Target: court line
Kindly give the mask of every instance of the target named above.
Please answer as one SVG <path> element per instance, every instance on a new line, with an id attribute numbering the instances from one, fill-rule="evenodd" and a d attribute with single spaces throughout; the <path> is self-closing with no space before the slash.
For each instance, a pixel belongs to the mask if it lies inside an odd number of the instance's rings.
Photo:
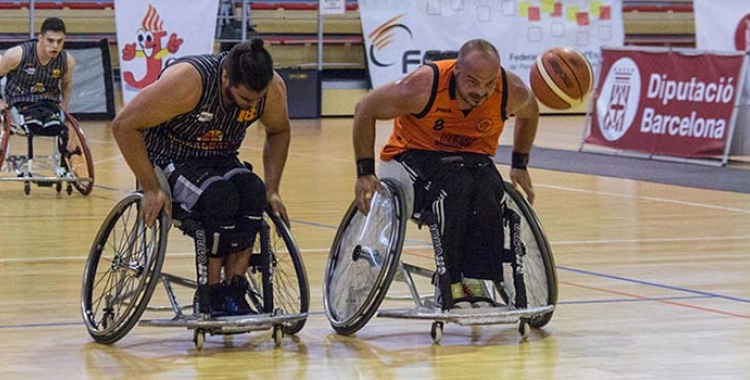
<path id="1" fill-rule="evenodd" d="M 609 299 L 597 300 L 575 301 L 566 301 L 558 302 L 558 305 L 598 304 L 611 303 L 619 303 L 642 302 L 646 302 L 668 300 L 680 300 L 703 299 L 712 298 L 707 296 L 676 296 L 674 297 L 650 297 L 630 299 Z M 562 282 L 568 284 L 570 283 L 564 282 Z"/>
<path id="2" fill-rule="evenodd" d="M 557 269 L 576 273 L 589 275 L 621 281 L 670 290 L 675 291 L 679 291 L 704 296 L 723 299 L 738 302 L 750 304 L 750 299 L 745 299 L 737 297 L 725 296 L 714 293 L 695 290 L 679 287 L 661 284 L 649 281 L 641 280 L 606 274 L 579 269 L 562 266 L 556 266 Z M 577 285 L 574 283 L 570 283 L 577 286 L 586 287 L 593 289 L 599 289 L 594 287 L 590 287 L 583 285 Z"/>
<path id="3" fill-rule="evenodd" d="M 630 293 L 611 290 L 574 283 L 566 281 L 558 281 L 567 285 L 619 295 L 630 297 L 637 300 L 661 303 L 676 306 L 717 314 L 747 319 L 750 319 L 750 315 L 746 315 L 700 306 L 666 300 L 653 300 L 649 298 Z M 750 303 L 750 300 L 733 297 L 724 296 L 706 292 L 696 291 L 688 289 L 672 287 L 658 284 L 625 279 L 619 278 L 631 282 L 641 283 L 648 285 L 696 294 L 701 294 L 710 298 L 716 298 L 746 303 Z M 605 275 L 602 277 L 610 277 Z M 614 278 L 618 279 L 616 276 Z"/>
<path id="4" fill-rule="evenodd" d="M 750 209 L 745 209 L 723 206 L 713 205 L 705 203 L 682 201 L 674 199 L 656 197 L 642 196 L 634 196 L 630 194 L 624 194 L 591 190 L 579 189 L 561 186 L 544 184 L 535 184 L 535 187 L 540 187 L 558 190 L 603 195 L 614 197 L 640 200 L 644 200 L 660 202 L 680 205 L 698 207 L 726 211 L 735 212 L 745 214 L 750 214 Z M 705 191 L 710 189 L 701 189 Z"/>

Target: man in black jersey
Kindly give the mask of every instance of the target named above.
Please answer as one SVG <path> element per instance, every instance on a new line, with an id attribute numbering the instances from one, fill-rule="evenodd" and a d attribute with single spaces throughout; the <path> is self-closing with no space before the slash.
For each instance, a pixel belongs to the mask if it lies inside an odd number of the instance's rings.
<path id="1" fill-rule="evenodd" d="M 287 156 L 290 134 L 285 82 L 273 69 L 273 61 L 260 38 L 236 46 L 227 53 L 190 56 L 179 59 L 165 68 L 157 81 L 145 88 L 124 107 L 112 123 L 113 133 L 125 159 L 143 191 L 142 215 L 148 225 L 153 225 L 161 209 L 170 212 L 169 197 L 161 188 L 153 166 L 159 166 L 167 176 L 175 207 L 174 214 L 189 212 L 190 218 L 198 222 L 195 227 L 182 227 L 195 239 L 200 311 L 214 316 L 247 314 L 251 311 L 246 299 L 246 274 L 252 247 L 261 223 L 262 214 L 266 204 L 288 224 L 287 212 L 279 194 L 279 187 Z M 246 130 L 256 119 L 261 121 L 266 133 L 263 155 L 264 182 L 238 159 L 238 150 L 245 137 Z M 222 263 L 225 280 L 221 281 Z"/>
<path id="2" fill-rule="evenodd" d="M 60 110 L 68 110 L 72 89 L 72 74 L 75 64 L 74 57 L 63 50 L 66 33 L 64 22 L 56 17 L 49 17 L 42 24 L 38 40 L 26 42 L 8 49 L 0 61 L 0 78 L 7 75 L 4 98 L 0 98 L 0 112 L 11 106 L 19 112 L 17 123 L 24 124 L 32 121 L 39 124 L 39 130 L 53 124 L 61 128 L 61 122 L 59 118 Z"/>

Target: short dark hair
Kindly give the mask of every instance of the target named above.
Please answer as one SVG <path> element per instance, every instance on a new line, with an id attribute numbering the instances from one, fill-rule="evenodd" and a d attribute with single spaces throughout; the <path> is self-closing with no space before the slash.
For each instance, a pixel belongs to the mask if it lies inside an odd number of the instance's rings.
<path id="1" fill-rule="evenodd" d="M 233 47 L 228 54 L 224 66 L 227 73 L 229 84 L 231 86 L 242 84 L 247 86 L 254 91 L 260 91 L 266 88 L 274 77 L 273 61 L 271 55 L 264 47 L 263 39 L 255 38 L 250 41 L 239 44 Z"/>
<path id="2" fill-rule="evenodd" d="M 51 17 L 44 20 L 41 26 L 41 35 L 48 31 L 59 32 L 66 33 L 66 29 L 63 20 L 57 17 Z"/>
<path id="3" fill-rule="evenodd" d="M 480 52 L 486 56 L 491 56 L 497 58 L 499 63 L 500 57 L 498 51 L 494 45 L 485 39 L 478 38 L 467 41 L 463 44 L 459 51 L 458 59 L 460 60 L 470 53 L 476 51 Z"/>

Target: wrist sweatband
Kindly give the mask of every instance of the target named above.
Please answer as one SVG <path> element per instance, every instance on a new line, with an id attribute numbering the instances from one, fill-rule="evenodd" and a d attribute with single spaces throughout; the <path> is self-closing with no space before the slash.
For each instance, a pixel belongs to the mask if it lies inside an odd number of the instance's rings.
<path id="1" fill-rule="evenodd" d="M 364 158 L 356 161 L 356 165 L 357 177 L 360 177 L 368 175 L 375 175 L 375 162 L 373 158 Z"/>
<path id="2" fill-rule="evenodd" d="M 527 167 L 529 159 L 529 154 L 513 151 L 512 154 L 511 167 L 517 169 L 527 169 Z"/>

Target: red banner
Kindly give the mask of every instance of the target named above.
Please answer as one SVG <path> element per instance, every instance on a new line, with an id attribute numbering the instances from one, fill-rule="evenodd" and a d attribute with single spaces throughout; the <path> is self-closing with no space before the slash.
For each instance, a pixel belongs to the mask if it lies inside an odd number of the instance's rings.
<path id="1" fill-rule="evenodd" d="M 593 101 L 590 131 L 584 142 L 619 149 L 683 157 L 705 158 L 724 155 L 727 142 L 732 131 L 731 124 L 737 97 L 741 95 L 741 73 L 744 55 L 729 53 L 720 55 L 701 52 L 616 50 L 602 49 L 602 64 Z"/>

